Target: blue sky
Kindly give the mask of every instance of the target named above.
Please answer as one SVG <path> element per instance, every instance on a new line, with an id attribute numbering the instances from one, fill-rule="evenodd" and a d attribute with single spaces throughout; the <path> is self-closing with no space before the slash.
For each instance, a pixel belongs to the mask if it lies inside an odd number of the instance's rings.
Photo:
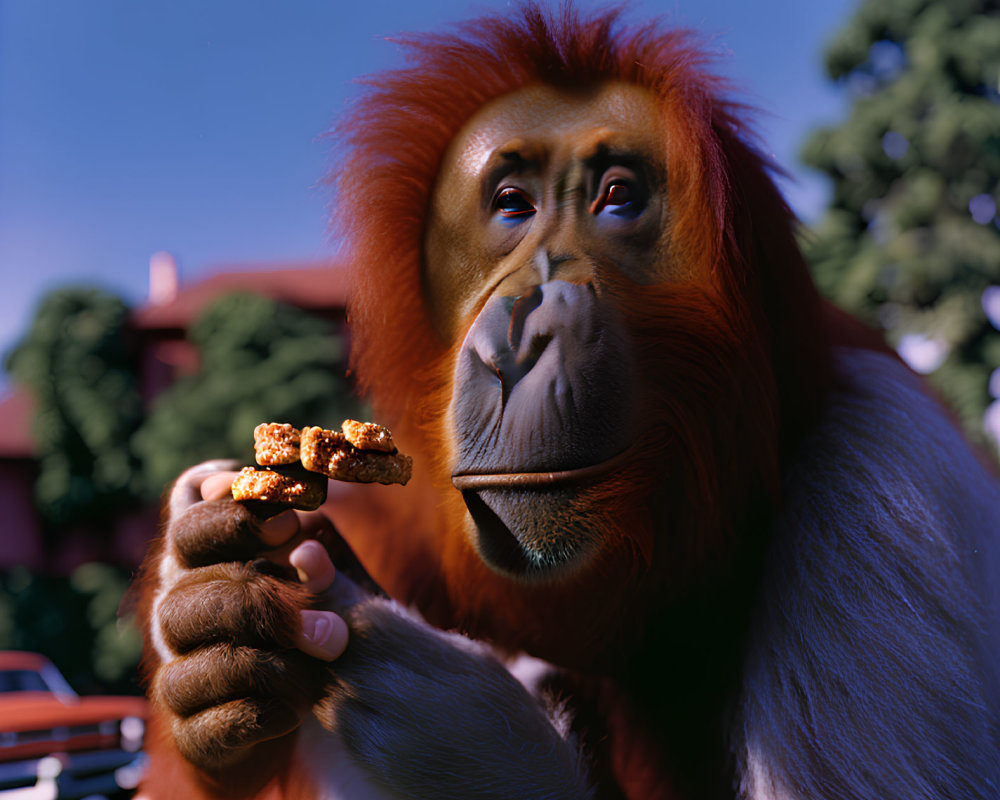
<path id="1" fill-rule="evenodd" d="M 137 305 L 146 297 L 149 255 L 163 249 L 176 255 L 184 281 L 233 264 L 316 259 L 334 251 L 325 220 L 327 199 L 318 184 L 334 154 L 320 137 L 356 90 L 355 78 L 398 63 L 398 52 L 384 37 L 404 31 L 435 29 L 479 11 L 510 9 L 510 2 L 402 1 L 243 0 L 0 0 L 0 351 L 6 352 L 21 337 L 42 294 L 62 284 L 101 285 Z M 846 98 L 823 78 L 821 48 L 854 12 L 857 0 L 638 0 L 630 6 L 629 17 L 659 16 L 709 37 L 721 73 L 733 78 L 743 99 L 762 110 L 757 126 L 767 147 L 796 180 L 783 186 L 794 208 L 808 220 L 824 206 L 826 187 L 821 178 L 798 169 L 795 157 L 806 133 L 818 124 L 836 122 L 846 111 Z"/>

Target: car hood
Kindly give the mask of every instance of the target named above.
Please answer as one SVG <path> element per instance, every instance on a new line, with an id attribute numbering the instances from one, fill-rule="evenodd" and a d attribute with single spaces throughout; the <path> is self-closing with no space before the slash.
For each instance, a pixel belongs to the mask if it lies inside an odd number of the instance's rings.
<path id="1" fill-rule="evenodd" d="M 78 725 L 133 716 L 145 719 L 148 715 L 148 702 L 142 697 L 115 696 L 60 697 L 46 692 L 14 692 L 0 695 L 0 731 L 34 730 L 71 725 Z"/>

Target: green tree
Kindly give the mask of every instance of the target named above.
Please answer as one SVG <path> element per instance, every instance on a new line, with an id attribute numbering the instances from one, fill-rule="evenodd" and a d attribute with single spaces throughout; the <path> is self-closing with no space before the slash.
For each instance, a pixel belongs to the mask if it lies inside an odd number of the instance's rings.
<path id="1" fill-rule="evenodd" d="M 249 293 L 236 293 L 214 303 L 188 331 L 189 340 L 198 347 L 202 364 L 198 373 L 178 381 L 158 397 L 145 424 L 133 439 L 141 459 L 147 492 L 156 494 L 183 469 L 205 459 L 230 457 L 251 463 L 254 426 L 263 421 L 289 422 L 296 425 L 339 426 L 341 420 L 356 410 L 345 380 L 336 372 L 344 357 L 344 342 L 333 334 L 328 324 L 295 308 Z"/>
<path id="2" fill-rule="evenodd" d="M 90 563 L 78 567 L 69 577 L 34 574 L 23 568 L 16 568 L 6 575 L 0 575 L 0 649 L 18 649 L 40 652 L 52 659 L 75 689 L 81 693 L 108 692 L 139 693 L 137 667 L 141 653 L 141 636 L 132 621 L 118 618 L 118 609 L 130 578 L 126 570 L 106 564 Z"/>
<path id="3" fill-rule="evenodd" d="M 128 308 L 120 298 L 95 288 L 66 288 L 47 294 L 39 308 L 28 333 L 7 358 L 6 368 L 14 380 L 29 387 L 35 402 L 34 432 L 40 473 L 36 485 L 36 500 L 41 516 L 53 525 L 102 519 L 133 500 L 137 487 L 137 463 L 128 442 L 142 418 L 142 406 L 136 378 L 137 359 L 127 331 Z"/>
<path id="4" fill-rule="evenodd" d="M 39 510 L 54 527 L 107 518 L 142 496 L 158 496 L 164 485 L 186 466 L 209 457 L 252 458 L 252 429 L 260 421 L 275 420 L 331 426 L 359 411 L 339 370 L 346 346 L 325 323 L 298 309 L 249 294 L 230 295 L 210 307 L 188 333 L 199 349 L 203 366 L 198 374 L 180 380 L 158 398 L 149 416 L 144 418 L 126 305 L 118 298 L 97 289 L 76 288 L 53 291 L 42 302 L 28 334 L 6 360 L 13 379 L 29 387 L 35 400 L 35 428 L 40 474 L 36 491 Z M 84 564 L 67 577 L 36 574 L 19 568 L 0 576 L 0 647 L 33 650 L 49 655 L 78 691 L 135 691 L 141 640 L 134 626 L 116 616 L 130 578 L 126 570 L 103 564 Z"/>
<path id="5" fill-rule="evenodd" d="M 905 359 L 925 373 L 955 409 L 973 438 L 982 439 L 985 408 L 990 404 L 990 379 L 1000 362 L 1000 289 L 1000 245 L 997 210 L 1000 194 L 1000 4 L 997 0 L 867 0 L 831 43 L 826 54 L 826 69 L 852 96 L 852 111 L 844 124 L 814 132 L 804 147 L 802 160 L 833 178 L 833 198 L 826 216 L 805 238 L 806 252 L 822 290 L 838 304 L 883 330 Z M 999 372 L 992 391 L 1000 397 Z"/>

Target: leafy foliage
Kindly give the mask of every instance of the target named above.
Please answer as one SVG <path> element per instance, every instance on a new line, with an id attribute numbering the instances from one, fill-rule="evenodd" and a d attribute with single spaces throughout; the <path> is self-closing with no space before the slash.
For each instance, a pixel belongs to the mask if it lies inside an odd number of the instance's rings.
<path id="1" fill-rule="evenodd" d="M 138 693 L 137 666 L 141 651 L 141 637 L 136 627 L 128 620 L 120 620 L 116 614 L 130 577 L 125 570 L 105 564 L 90 563 L 80 566 L 68 577 L 41 576 L 19 568 L 0 578 L 0 649 L 19 649 L 43 653 L 53 660 L 73 687 L 81 693 L 104 692 Z"/>
<path id="2" fill-rule="evenodd" d="M 805 239 L 806 252 L 822 290 L 838 304 L 883 329 L 904 358 L 920 371 L 931 373 L 931 381 L 956 410 L 973 439 L 984 437 L 984 413 L 990 403 L 990 377 L 1000 364 L 1000 307 L 989 287 L 1000 284 L 1000 86 L 1000 4 L 995 0 L 867 0 L 827 49 L 826 69 L 854 98 L 850 118 L 842 124 L 815 132 L 804 146 L 803 160 L 832 177 L 835 192 L 827 215 Z M 1000 378 L 995 378 L 994 391 L 1000 395 Z"/>
<path id="3" fill-rule="evenodd" d="M 8 358 L 7 367 L 14 380 L 29 387 L 36 402 L 35 427 L 40 473 L 36 491 L 38 509 L 57 536 L 60 526 L 112 521 L 116 513 L 140 500 L 158 498 L 164 486 L 186 467 L 207 458 L 234 457 L 248 462 L 252 457 L 252 430 L 265 419 L 332 426 L 359 412 L 344 379 L 338 375 L 346 346 L 324 322 L 297 309 L 252 294 L 233 294 L 212 304 L 188 332 L 201 357 L 201 371 L 176 382 L 156 402 L 145 418 L 138 388 L 138 358 L 131 345 L 128 308 L 122 300 L 95 288 L 58 289 L 43 300 L 29 333 Z M 136 628 L 117 619 L 117 611 L 130 579 L 125 570 L 105 564 L 84 564 L 67 577 L 33 574 L 22 568 L 0 576 L 0 648 L 35 650 L 50 657 L 79 691 L 137 692 L 136 677 L 141 644 Z"/>
<path id="4" fill-rule="evenodd" d="M 204 459 L 228 457 L 246 461 L 252 458 L 252 431 L 258 423 L 269 420 L 337 427 L 354 409 L 347 386 L 335 369 L 343 359 L 343 342 L 334 336 L 327 324 L 296 309 L 250 293 L 228 295 L 210 307 L 189 331 L 189 337 L 201 353 L 201 371 L 177 381 L 157 399 L 151 413 L 134 440 L 148 493 L 154 496 L 183 469 Z"/>
<path id="5" fill-rule="evenodd" d="M 136 376 L 137 360 L 126 330 L 128 309 L 121 299 L 95 288 L 69 288 L 51 292 L 41 303 L 28 334 L 9 356 L 6 366 L 13 379 L 30 387 L 37 407 L 33 430 L 38 449 L 39 477 L 36 486 L 37 505 L 43 518 L 55 525 L 99 519 L 133 499 L 137 485 L 138 464 L 127 443 L 143 417 Z"/>

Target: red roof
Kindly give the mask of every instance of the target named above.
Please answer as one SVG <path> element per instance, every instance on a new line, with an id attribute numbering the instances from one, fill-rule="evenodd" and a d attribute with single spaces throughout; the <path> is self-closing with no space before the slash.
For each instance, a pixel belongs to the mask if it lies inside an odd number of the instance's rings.
<path id="1" fill-rule="evenodd" d="M 347 269 L 330 263 L 283 267 L 262 265 L 240 265 L 189 284 L 181 283 L 175 298 L 165 303 L 141 306 L 132 313 L 133 324 L 140 329 L 186 329 L 204 307 L 220 296 L 235 291 L 250 291 L 309 310 L 324 311 L 345 308 L 348 294 Z"/>
<path id="2" fill-rule="evenodd" d="M 189 284 L 181 283 L 175 297 L 168 302 L 141 306 L 133 310 L 131 317 L 135 327 L 141 330 L 186 329 L 204 307 L 220 296 L 238 290 L 250 291 L 309 310 L 321 312 L 345 309 L 348 292 L 347 270 L 333 263 L 310 263 L 306 265 L 281 267 L 277 264 L 248 264 L 233 265 Z M 0 401 L 0 459 L 32 458 L 36 447 L 31 432 L 33 405 L 30 393 L 15 385 Z"/>

